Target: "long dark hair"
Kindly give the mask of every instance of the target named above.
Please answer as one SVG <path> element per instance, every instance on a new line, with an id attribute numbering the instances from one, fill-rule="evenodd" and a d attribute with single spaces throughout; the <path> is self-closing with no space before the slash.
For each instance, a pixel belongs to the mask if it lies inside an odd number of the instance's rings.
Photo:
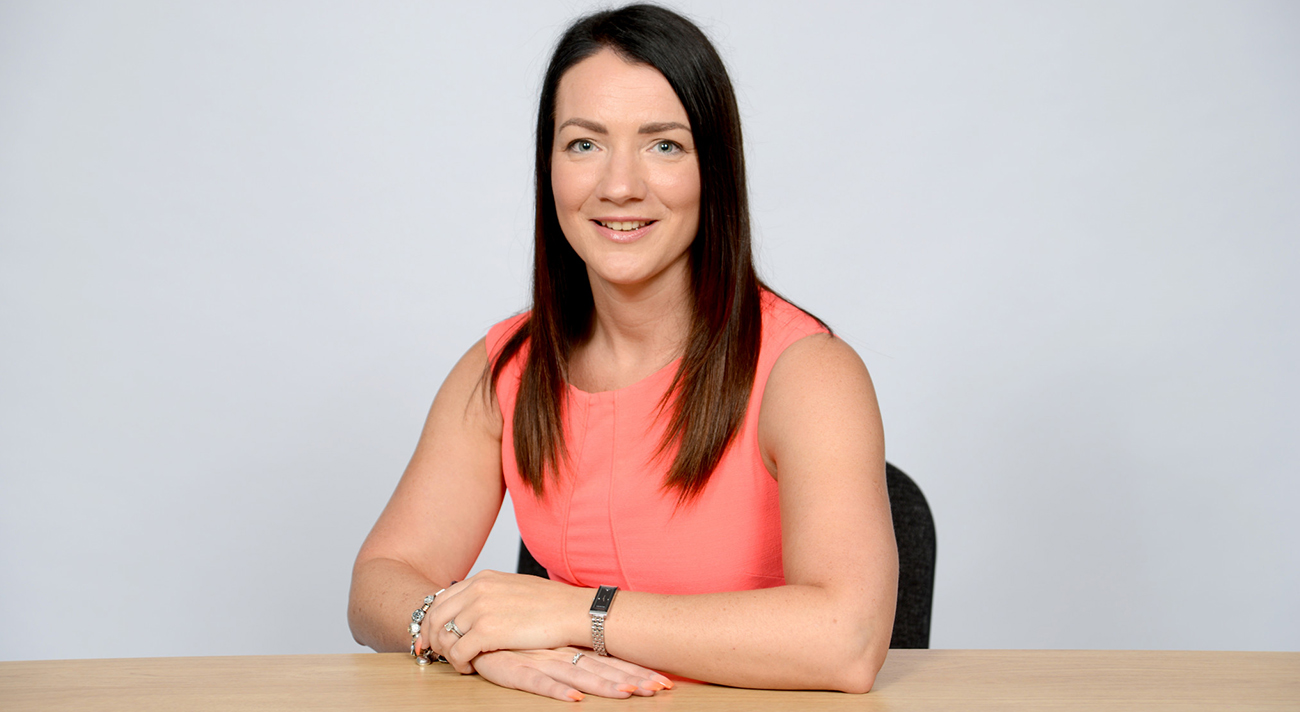
<path id="1" fill-rule="evenodd" d="M 567 369 L 573 350 L 588 338 L 593 324 L 594 304 L 585 265 L 564 237 L 558 221 L 550 176 L 555 127 L 556 97 L 561 78 L 573 65 L 607 48 L 629 61 L 655 67 L 667 80 L 686 110 L 697 153 L 701 184 L 699 229 L 689 251 L 692 322 L 683 357 L 661 405 L 672 409 L 660 455 L 677 450 L 663 486 L 677 490 L 680 504 L 698 495 L 739 430 L 746 413 L 756 371 L 761 335 L 761 287 L 753 262 L 740 119 L 734 92 L 721 58 L 702 31 L 684 17 L 661 7 L 639 4 L 593 14 L 576 21 L 558 41 L 541 88 L 536 137 L 535 187 L 536 205 L 532 312 L 491 364 L 490 392 L 493 396 L 503 367 L 528 343 L 514 414 L 513 440 L 519 474 L 539 498 L 544 491 L 546 470 L 558 474 L 567 452 L 562 428 Z"/>

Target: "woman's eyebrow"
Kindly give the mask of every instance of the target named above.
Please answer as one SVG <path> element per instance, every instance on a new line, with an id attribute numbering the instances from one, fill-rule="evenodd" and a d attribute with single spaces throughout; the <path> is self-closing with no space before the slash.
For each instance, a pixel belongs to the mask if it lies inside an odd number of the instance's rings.
<path id="1" fill-rule="evenodd" d="M 645 134 L 658 133 L 673 130 L 681 130 L 690 131 L 689 126 L 676 122 L 658 122 L 654 123 L 648 123 L 641 126 L 638 131 L 639 134 Z"/>
<path id="2" fill-rule="evenodd" d="M 608 130 L 603 124 L 580 118 L 571 118 L 562 123 L 556 130 L 557 132 L 570 125 L 581 127 L 593 132 L 603 134 L 608 134 Z"/>

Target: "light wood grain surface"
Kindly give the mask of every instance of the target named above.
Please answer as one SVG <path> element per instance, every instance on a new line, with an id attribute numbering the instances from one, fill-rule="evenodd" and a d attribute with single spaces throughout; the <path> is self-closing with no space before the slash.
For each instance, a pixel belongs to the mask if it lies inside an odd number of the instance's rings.
<path id="1" fill-rule="evenodd" d="M 417 710 L 440 709 L 493 710 L 555 709 L 682 710 L 848 710 L 1300 710 L 1300 653 L 1226 652 L 892 650 L 872 692 L 866 695 L 820 692 L 759 691 L 686 683 L 648 699 L 608 700 L 590 696 L 577 706 L 497 687 L 474 676 L 460 676 L 443 664 L 420 668 L 403 654 L 374 654 L 0 662 L 0 710 L 218 710 Z"/>

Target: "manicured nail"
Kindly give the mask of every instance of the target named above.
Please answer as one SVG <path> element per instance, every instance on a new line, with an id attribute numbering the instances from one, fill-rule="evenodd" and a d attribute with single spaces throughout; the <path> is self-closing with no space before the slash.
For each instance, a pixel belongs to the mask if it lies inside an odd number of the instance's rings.
<path id="1" fill-rule="evenodd" d="M 636 685 L 626 683 L 617 685 L 617 690 L 621 692 L 628 692 L 630 693 L 635 691 L 638 689 Z"/>
<path id="2" fill-rule="evenodd" d="M 674 685 L 673 681 L 667 678 L 663 678 L 659 681 L 664 687 L 666 689 L 673 689 Z"/>
<path id="3" fill-rule="evenodd" d="M 642 680 L 640 686 L 643 688 L 654 691 L 658 691 L 667 688 L 662 684 L 653 680 Z"/>
<path id="4" fill-rule="evenodd" d="M 576 690 L 571 690 L 566 694 L 569 698 L 575 701 L 581 701 L 584 699 L 584 695 L 580 692 Z"/>

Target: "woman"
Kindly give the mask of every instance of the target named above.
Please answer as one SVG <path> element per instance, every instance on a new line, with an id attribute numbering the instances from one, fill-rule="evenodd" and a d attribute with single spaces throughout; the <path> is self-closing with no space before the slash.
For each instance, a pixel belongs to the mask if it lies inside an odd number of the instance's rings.
<path id="1" fill-rule="evenodd" d="M 756 688 L 869 690 L 887 652 L 894 610 L 897 564 L 884 477 L 883 437 L 874 392 L 862 360 L 820 323 L 762 287 L 752 265 L 740 128 L 734 94 L 719 56 L 697 27 L 669 10 L 641 5 L 596 14 L 576 22 L 561 39 L 544 78 L 537 130 L 535 258 L 532 311 L 498 324 L 460 359 L 435 400 L 414 457 L 355 562 L 349 617 L 356 640 L 377 650 L 431 649 L 463 673 L 475 672 L 498 684 L 564 700 L 652 694 L 673 684 L 656 670 L 708 682 Z M 493 572 L 462 580 L 480 552 L 509 487 L 523 538 L 552 579 Z M 422 600 L 425 617 L 407 629 Z"/>

